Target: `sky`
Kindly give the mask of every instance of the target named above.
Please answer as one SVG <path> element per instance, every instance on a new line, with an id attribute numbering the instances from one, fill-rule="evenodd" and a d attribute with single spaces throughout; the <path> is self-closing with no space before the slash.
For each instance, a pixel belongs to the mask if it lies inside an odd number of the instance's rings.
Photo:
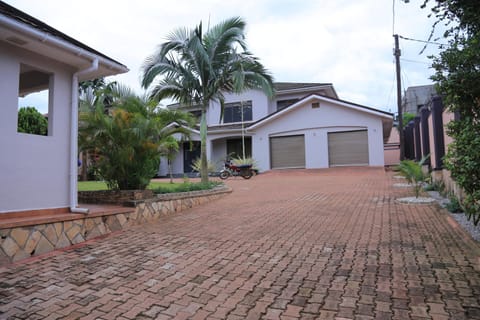
<path id="1" fill-rule="evenodd" d="M 412 39 L 427 40 L 434 22 L 433 18 L 428 18 L 429 10 L 419 8 L 424 0 L 410 0 L 408 4 L 403 0 L 193 0 L 166 1 L 162 0 L 94 0 L 73 1 L 51 0 L 6 0 L 6 2 L 127 66 L 131 70 L 126 74 L 107 78 L 130 86 L 140 94 L 144 92 L 140 85 L 140 72 L 143 61 L 156 50 L 170 32 L 180 27 L 194 28 L 201 20 L 206 27 L 234 16 L 240 16 L 247 22 L 246 41 L 250 51 L 257 56 L 278 82 L 311 82 L 332 83 L 340 99 L 391 112 L 396 112 L 395 60 L 393 55 L 394 33 Z M 431 45 L 420 55 L 424 43 L 400 39 L 402 91 L 411 86 L 431 84 L 429 77 L 433 74 L 428 56 L 438 53 L 438 47 Z"/>

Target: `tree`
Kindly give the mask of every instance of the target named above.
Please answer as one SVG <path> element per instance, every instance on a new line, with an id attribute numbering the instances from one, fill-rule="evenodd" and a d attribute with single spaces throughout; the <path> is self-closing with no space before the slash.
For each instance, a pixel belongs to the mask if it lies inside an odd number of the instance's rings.
<path id="1" fill-rule="evenodd" d="M 99 99 L 109 102 L 108 98 L 101 98 L 107 96 L 104 92 L 113 84 L 107 84 L 103 77 L 91 80 L 79 82 L 79 118 L 88 113 L 94 112 Z M 85 132 L 80 130 L 78 138 L 78 146 L 81 153 L 82 163 L 80 177 L 82 181 L 88 180 L 88 170 L 92 169 L 91 164 L 91 150 L 88 149 L 86 142 L 89 136 L 85 136 Z"/>
<path id="2" fill-rule="evenodd" d="M 172 162 L 175 158 L 179 149 L 179 145 L 177 139 L 176 140 L 173 136 L 169 136 L 161 143 L 160 148 L 160 154 L 166 158 L 168 163 L 168 170 L 170 179 L 170 183 L 173 183 L 173 177 Z"/>
<path id="3" fill-rule="evenodd" d="M 403 119 L 402 123 L 404 128 L 407 127 L 410 121 L 414 120 L 414 119 L 416 116 L 416 114 L 407 112 L 404 112 L 402 115 Z"/>
<path id="4" fill-rule="evenodd" d="M 48 121 L 45 116 L 40 113 L 35 107 L 21 107 L 18 112 L 18 132 L 31 134 L 42 135 L 47 135 L 48 131 Z"/>
<path id="5" fill-rule="evenodd" d="M 100 159 L 96 165 L 100 176 L 106 181 L 109 188 L 118 190 L 145 189 L 152 177 L 154 177 L 158 169 L 160 158 L 160 146 L 166 138 L 176 133 L 188 135 L 189 131 L 178 123 L 184 123 L 188 125 L 193 124 L 193 117 L 186 113 L 173 112 L 166 110 L 158 110 L 156 102 L 138 97 L 129 88 L 119 85 L 115 85 L 108 92 L 112 99 L 110 106 L 106 107 L 103 99 L 97 99 L 94 111 L 81 113 L 79 129 L 84 140 L 82 141 L 84 148 L 97 150 Z"/>
<path id="6" fill-rule="evenodd" d="M 168 36 L 167 41 L 161 44 L 158 51 L 145 60 L 142 70 L 142 86 L 150 89 L 150 97 L 159 101 L 165 98 L 173 98 L 183 105 L 200 105 L 202 110 L 200 125 L 201 151 L 201 174 L 202 182 L 208 182 L 208 174 L 206 150 L 207 131 L 206 114 L 209 104 L 213 101 L 219 101 L 223 111 L 224 99 L 223 92 L 239 93 L 245 90 L 254 88 L 263 90 L 269 97 L 273 96 L 273 78 L 256 57 L 248 51 L 245 41 L 245 22 L 239 17 L 226 20 L 214 26 L 205 33 L 201 23 L 192 30 L 185 28 L 175 30 Z"/>
<path id="7" fill-rule="evenodd" d="M 437 20 L 434 26 L 443 21 L 447 27 L 444 37 L 449 42 L 445 49 L 437 56 L 433 58 L 433 66 L 435 73 L 432 78 L 437 84 L 439 92 L 444 96 L 444 100 L 449 109 L 459 115 L 460 120 L 451 122 L 448 128 L 448 134 L 453 138 L 454 142 L 450 144 L 445 163 L 455 180 L 463 189 L 466 195 L 462 202 L 468 217 L 473 218 L 475 225 L 480 222 L 480 94 L 480 0 L 436 0 L 431 13 L 436 16 Z M 426 0 L 424 5 L 430 2 Z"/>

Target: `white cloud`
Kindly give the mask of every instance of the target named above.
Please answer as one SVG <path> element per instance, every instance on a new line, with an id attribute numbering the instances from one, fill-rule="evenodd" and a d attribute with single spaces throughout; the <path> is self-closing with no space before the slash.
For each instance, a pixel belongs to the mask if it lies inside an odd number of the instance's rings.
<path id="1" fill-rule="evenodd" d="M 395 90 L 392 98 L 392 86 L 394 82 L 392 22 L 392 6 L 394 1 L 396 10 L 395 31 L 402 35 L 417 39 L 427 39 L 433 21 L 426 18 L 429 12 L 419 8 L 421 2 L 413 0 L 408 5 L 399 0 L 390 1 L 364 0 L 360 1 L 342 0 L 306 0 L 302 1 L 286 0 L 212 0 L 196 1 L 192 0 L 164 1 L 147 0 L 133 2 L 129 0 L 105 1 L 88 0 L 73 2 L 54 0 L 35 1 L 23 0 L 6 0 L 11 4 L 80 41 L 127 65 L 131 71 L 127 74 L 115 77 L 118 81 L 124 82 L 140 92 L 139 70 L 145 58 L 154 52 L 156 46 L 163 42 L 169 32 L 179 27 L 193 27 L 202 20 L 206 27 L 232 16 L 242 16 L 247 22 L 247 41 L 252 52 L 257 55 L 278 81 L 332 82 L 342 99 L 386 110 L 396 110 Z M 402 61 L 403 75 L 406 85 L 420 85 L 430 83 L 429 76 L 433 73 L 428 68 L 426 55 L 418 56 L 423 44 L 401 39 L 402 58 L 418 62 Z M 434 53 L 436 48 L 432 48 L 427 52 Z"/>

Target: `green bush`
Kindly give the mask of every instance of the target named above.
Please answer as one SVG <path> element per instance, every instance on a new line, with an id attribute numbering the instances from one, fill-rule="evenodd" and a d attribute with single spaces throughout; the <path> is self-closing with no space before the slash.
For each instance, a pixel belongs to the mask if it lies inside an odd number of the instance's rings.
<path id="1" fill-rule="evenodd" d="M 463 211 L 460 203 L 456 197 L 452 195 L 449 200 L 451 201 L 446 205 L 446 208 L 449 212 L 454 213 L 459 213 Z"/>
<path id="2" fill-rule="evenodd" d="M 199 172 L 200 174 L 201 170 L 201 160 L 200 158 L 196 158 L 191 165 L 193 171 Z M 209 160 L 207 162 L 207 171 L 208 173 L 212 173 L 216 171 L 216 167 L 214 163 Z"/>
<path id="3" fill-rule="evenodd" d="M 428 177 L 422 170 L 423 163 L 429 158 L 426 156 L 418 163 L 412 160 L 402 160 L 397 167 L 400 174 L 404 176 L 409 183 L 413 185 L 414 192 L 416 198 L 418 198 L 422 185 L 426 181 Z"/>
<path id="4" fill-rule="evenodd" d="M 206 183 L 197 183 L 185 182 L 181 184 L 176 184 L 172 186 L 163 186 L 153 189 L 154 193 L 161 194 L 167 193 L 184 192 L 207 190 L 213 189 L 213 188 L 222 184 L 221 182 L 211 181 L 210 181 Z"/>

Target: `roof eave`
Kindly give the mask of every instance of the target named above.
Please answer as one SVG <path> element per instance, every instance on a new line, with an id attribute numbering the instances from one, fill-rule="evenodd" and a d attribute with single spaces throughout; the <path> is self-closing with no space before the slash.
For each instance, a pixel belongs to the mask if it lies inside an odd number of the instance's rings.
<path id="1" fill-rule="evenodd" d="M 361 106 L 341 100 L 328 97 L 322 96 L 316 94 L 312 94 L 304 98 L 284 109 L 278 112 L 272 114 L 262 119 L 248 127 L 248 130 L 254 129 L 259 127 L 281 116 L 290 112 L 295 109 L 299 106 L 313 100 L 327 101 L 333 103 L 338 104 L 351 109 L 370 114 L 380 117 L 383 119 L 391 119 L 393 122 L 393 114 L 370 108 L 365 106 Z"/>
<path id="2" fill-rule="evenodd" d="M 82 80 L 107 76 L 128 72 L 129 70 L 126 66 L 95 51 L 89 51 L 63 39 L 50 34 L 47 32 L 39 30 L 27 24 L 7 16 L 0 14 L 0 30 L 3 31 L 0 39 L 11 45 L 47 56 L 79 70 L 83 69 L 90 64 L 93 60 L 98 59 L 99 63 L 99 69 L 92 73 L 83 75 Z"/>

